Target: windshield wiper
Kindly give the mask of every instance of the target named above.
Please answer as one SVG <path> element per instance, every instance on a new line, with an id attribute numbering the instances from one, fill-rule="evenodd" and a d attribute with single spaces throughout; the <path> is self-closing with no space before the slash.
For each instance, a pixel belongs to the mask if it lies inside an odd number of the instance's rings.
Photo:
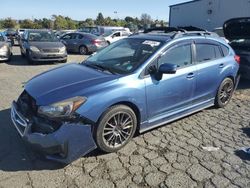
<path id="1" fill-rule="evenodd" d="M 117 74 L 109 68 L 96 63 L 93 63 L 89 64 L 85 63 L 84 65 L 89 67 L 103 71 L 107 71 L 111 73 L 112 74 Z"/>

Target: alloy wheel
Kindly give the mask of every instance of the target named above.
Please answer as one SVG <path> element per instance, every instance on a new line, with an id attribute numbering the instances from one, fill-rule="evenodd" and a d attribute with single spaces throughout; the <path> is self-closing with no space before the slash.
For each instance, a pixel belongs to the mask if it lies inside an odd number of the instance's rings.
<path id="1" fill-rule="evenodd" d="M 225 82 L 221 90 L 219 96 L 219 100 L 220 98 L 221 103 L 226 104 L 229 102 L 233 92 L 234 86 L 233 82 L 231 81 L 233 80 Z"/>
<path id="2" fill-rule="evenodd" d="M 108 146 L 112 148 L 116 148 L 122 146 L 130 138 L 133 131 L 134 126 L 136 126 L 133 123 L 133 119 L 131 115 L 125 112 L 118 112 L 109 118 L 109 119 L 106 123 L 103 130 L 103 137 L 104 143 Z"/>

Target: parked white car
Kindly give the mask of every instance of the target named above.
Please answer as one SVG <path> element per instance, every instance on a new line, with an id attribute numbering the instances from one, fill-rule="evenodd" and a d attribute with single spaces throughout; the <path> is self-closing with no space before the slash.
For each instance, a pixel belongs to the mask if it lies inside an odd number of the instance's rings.
<path id="1" fill-rule="evenodd" d="M 125 30 L 123 31 L 118 31 L 112 32 L 112 31 L 105 33 L 102 35 L 107 42 L 109 44 L 110 44 L 124 38 L 126 38 L 133 33 L 130 32 Z"/>

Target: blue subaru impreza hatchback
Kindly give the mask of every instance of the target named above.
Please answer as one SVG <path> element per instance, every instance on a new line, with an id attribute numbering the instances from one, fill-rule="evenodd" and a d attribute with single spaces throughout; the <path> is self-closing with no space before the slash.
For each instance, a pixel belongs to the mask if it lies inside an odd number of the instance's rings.
<path id="1" fill-rule="evenodd" d="M 18 132 L 27 142 L 43 151 L 48 158 L 62 162 L 68 163 L 86 154 L 96 148 L 106 152 L 114 152 L 125 146 L 132 138 L 136 130 L 143 132 L 191 114 L 214 105 L 221 108 L 228 104 L 238 83 L 239 58 L 225 41 L 207 32 L 180 32 L 138 34 L 112 44 L 90 57 L 82 63 L 65 65 L 43 73 L 33 78 L 25 85 L 25 89 L 18 99 L 12 103 L 11 118 Z"/>

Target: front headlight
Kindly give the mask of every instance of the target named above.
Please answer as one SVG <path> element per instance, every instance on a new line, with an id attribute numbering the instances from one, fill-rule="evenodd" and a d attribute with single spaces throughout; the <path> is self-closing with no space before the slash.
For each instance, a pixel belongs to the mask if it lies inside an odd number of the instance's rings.
<path id="1" fill-rule="evenodd" d="M 66 49 L 66 47 L 64 45 L 61 49 L 60 47 L 60 53 L 65 53 Z"/>
<path id="2" fill-rule="evenodd" d="M 37 47 L 33 46 L 30 46 L 30 50 L 34 52 L 40 52 L 40 51 Z"/>
<path id="3" fill-rule="evenodd" d="M 0 50 L 1 52 L 5 52 L 8 51 L 8 47 L 5 45 L 1 47 Z"/>
<path id="4" fill-rule="evenodd" d="M 86 102 L 87 98 L 77 96 L 79 97 L 76 97 L 69 99 L 56 103 L 53 104 L 48 106 L 40 106 L 38 109 L 38 113 L 41 115 L 43 115 L 54 118 L 57 117 L 68 117 L 79 108 L 82 104 Z"/>

